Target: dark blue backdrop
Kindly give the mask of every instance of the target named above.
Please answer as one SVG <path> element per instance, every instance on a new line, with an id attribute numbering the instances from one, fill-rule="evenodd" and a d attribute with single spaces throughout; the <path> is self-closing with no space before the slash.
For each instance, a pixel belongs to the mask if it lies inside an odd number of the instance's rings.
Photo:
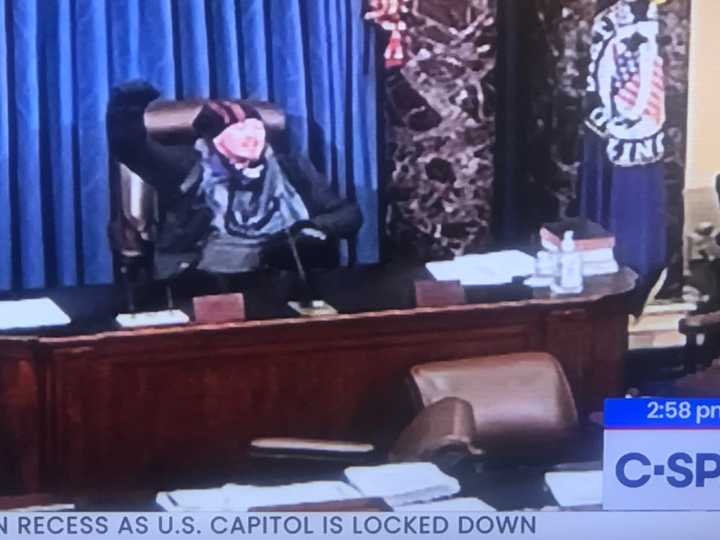
<path id="1" fill-rule="evenodd" d="M 365 219 L 357 244 L 348 249 L 362 263 L 378 259 L 377 144 L 377 104 L 374 35 L 362 19 L 362 0 L 4 0 L 0 26 L 6 30 L 0 41 L 0 289 L 109 282 L 112 278 L 112 260 L 105 232 L 110 212 L 107 151 L 104 117 L 110 86 L 134 78 L 145 78 L 162 90 L 165 97 L 250 97 L 281 103 L 290 116 L 291 150 L 308 154 L 335 183 L 339 192 L 360 202 Z"/>

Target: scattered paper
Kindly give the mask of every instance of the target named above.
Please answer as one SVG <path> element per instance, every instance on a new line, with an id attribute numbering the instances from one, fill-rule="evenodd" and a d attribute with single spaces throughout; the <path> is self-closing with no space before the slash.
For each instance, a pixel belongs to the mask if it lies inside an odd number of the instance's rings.
<path id="1" fill-rule="evenodd" d="M 422 512 L 431 511 L 444 512 L 448 511 L 451 512 L 455 511 L 462 512 L 493 512 L 497 510 L 478 498 L 466 497 L 461 497 L 429 502 L 405 505 L 394 508 L 395 511 Z"/>
<path id="2" fill-rule="evenodd" d="M 53 301 L 48 298 L 39 298 L 37 299 L 31 299 L 12 301 L 4 301 L 0 302 L 0 330 L 47 327 L 52 326 L 63 326 L 69 324 L 71 321 L 67 314 L 62 311 Z"/>
<path id="3" fill-rule="evenodd" d="M 374 466 L 350 467 L 345 470 L 345 475 L 349 482 L 361 492 L 363 496 L 370 498 L 384 498 L 391 507 L 395 507 L 418 502 L 424 502 L 447 497 L 457 494 L 461 490 L 458 481 L 454 478 L 444 473 L 435 465 L 431 463 L 399 463 Z"/>
<path id="4" fill-rule="evenodd" d="M 362 498 L 361 494 L 351 486 L 343 482 L 335 481 L 318 481 L 269 487 L 229 484 L 217 488 L 198 490 L 180 490 L 169 492 L 160 492 L 156 498 L 156 502 L 167 511 L 221 511 L 244 512 L 250 508 L 346 500 Z"/>
<path id="5" fill-rule="evenodd" d="M 517 250 L 510 250 L 491 253 L 467 255 L 456 258 L 450 261 L 438 261 L 426 263 L 426 267 L 437 281 L 460 281 L 462 285 L 468 286 L 477 285 L 499 285 L 511 283 L 514 278 L 520 276 L 529 276 L 534 274 L 535 262 L 534 257 Z"/>
<path id="6" fill-rule="evenodd" d="M 602 471 L 573 471 L 549 472 L 545 474 L 545 481 L 550 489 L 555 500 L 563 507 L 571 507 L 600 505 L 602 502 Z"/>

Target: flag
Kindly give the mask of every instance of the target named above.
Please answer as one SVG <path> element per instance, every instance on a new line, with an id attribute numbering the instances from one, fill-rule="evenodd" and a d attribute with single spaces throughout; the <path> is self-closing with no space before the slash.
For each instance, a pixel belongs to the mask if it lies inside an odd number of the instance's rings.
<path id="1" fill-rule="evenodd" d="M 641 276 L 641 286 L 647 287 L 666 265 L 666 236 L 664 174 L 665 83 L 663 61 L 658 48 L 659 20 L 656 2 L 649 0 L 617 0 L 595 16 L 592 29 L 591 61 L 586 92 L 587 125 L 580 182 L 580 214 L 603 225 L 616 235 L 616 259 L 623 265 L 631 267 Z"/>

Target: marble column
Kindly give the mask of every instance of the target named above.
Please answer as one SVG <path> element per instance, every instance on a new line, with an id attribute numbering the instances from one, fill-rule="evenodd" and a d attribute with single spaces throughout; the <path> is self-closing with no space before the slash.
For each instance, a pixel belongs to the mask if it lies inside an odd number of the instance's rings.
<path id="1" fill-rule="evenodd" d="M 386 227 L 393 250 L 425 259 L 459 255 L 482 246 L 488 237 L 493 176 L 494 113 L 492 76 L 495 63 L 495 0 L 414 0 L 407 16 L 408 61 L 403 67 L 389 72 L 387 78 L 387 120 L 390 155 L 387 195 L 388 208 Z"/>

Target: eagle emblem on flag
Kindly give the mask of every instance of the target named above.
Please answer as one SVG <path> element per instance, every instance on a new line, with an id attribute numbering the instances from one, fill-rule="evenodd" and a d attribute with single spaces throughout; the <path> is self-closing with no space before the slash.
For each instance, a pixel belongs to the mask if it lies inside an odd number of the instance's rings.
<path id="1" fill-rule="evenodd" d="M 588 79 L 588 96 L 590 111 L 586 124 L 597 133 L 608 140 L 607 150 L 610 161 L 619 166 L 632 166 L 653 163 L 661 160 L 664 154 L 665 96 L 664 67 L 658 48 L 659 23 L 656 4 L 647 0 L 619 0 L 615 4 L 598 14 L 594 20 L 590 71 Z"/>

